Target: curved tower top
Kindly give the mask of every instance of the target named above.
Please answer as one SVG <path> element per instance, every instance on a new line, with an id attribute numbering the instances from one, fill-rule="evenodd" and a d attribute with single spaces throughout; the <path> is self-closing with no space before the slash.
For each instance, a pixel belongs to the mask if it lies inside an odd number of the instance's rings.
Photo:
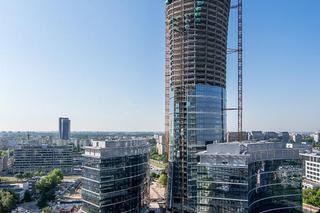
<path id="1" fill-rule="evenodd" d="M 168 34 L 167 39 L 168 51 L 172 77 L 171 81 L 174 85 L 178 85 L 182 83 L 185 85 L 190 84 L 205 84 L 226 88 L 226 62 L 227 44 L 228 24 L 230 5 L 230 0 L 166 0 L 166 22 Z"/>

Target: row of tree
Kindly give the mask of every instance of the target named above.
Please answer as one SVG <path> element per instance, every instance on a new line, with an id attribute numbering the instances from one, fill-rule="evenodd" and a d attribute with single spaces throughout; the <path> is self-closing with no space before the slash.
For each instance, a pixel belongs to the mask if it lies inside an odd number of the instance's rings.
<path id="1" fill-rule="evenodd" d="M 36 176 L 43 176 L 47 173 L 40 171 L 36 171 L 38 172 L 31 172 L 19 173 L 15 175 L 15 178 L 22 180 L 26 179 L 30 179 Z"/>

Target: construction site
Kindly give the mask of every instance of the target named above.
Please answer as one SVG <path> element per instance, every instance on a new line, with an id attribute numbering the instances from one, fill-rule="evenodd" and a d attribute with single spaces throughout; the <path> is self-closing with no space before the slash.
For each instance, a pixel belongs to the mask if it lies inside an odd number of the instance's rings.
<path id="1" fill-rule="evenodd" d="M 168 171 L 167 206 L 173 212 L 196 212 L 197 194 L 197 185 L 196 181 L 197 173 L 195 168 L 198 162 L 197 153 L 206 150 L 207 144 L 225 142 L 227 111 L 238 111 L 238 141 L 242 141 L 241 135 L 242 129 L 242 81 L 242 58 L 243 54 L 242 39 L 243 30 L 242 23 L 242 0 L 233 1 L 227 0 L 220 1 L 206 0 L 166 0 L 166 40 L 165 89 L 166 105 L 165 113 L 166 149 L 169 165 Z M 226 99 L 226 72 L 227 54 L 237 54 L 238 99 L 238 106 L 233 108 L 227 108 Z M 231 12 L 237 12 L 237 47 L 228 48 L 227 42 L 228 36 L 229 16 Z"/>

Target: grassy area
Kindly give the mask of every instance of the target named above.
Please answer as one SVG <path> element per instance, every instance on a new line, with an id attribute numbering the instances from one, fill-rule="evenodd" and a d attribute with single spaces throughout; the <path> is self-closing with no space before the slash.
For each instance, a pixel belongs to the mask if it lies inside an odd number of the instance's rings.
<path id="1" fill-rule="evenodd" d="M 16 178 L 12 176 L 13 177 L 7 176 L 3 177 L 5 176 L 0 176 L 0 182 L 17 182 L 21 181 Z"/>
<path id="2" fill-rule="evenodd" d="M 69 176 L 64 176 L 64 178 L 62 179 L 67 180 L 74 180 L 79 179 L 82 177 L 79 175 L 71 175 Z"/>
<path id="3" fill-rule="evenodd" d="M 159 161 L 157 161 L 150 159 L 150 164 L 155 167 L 163 169 L 165 169 L 167 165 L 167 163 L 163 163 Z"/>

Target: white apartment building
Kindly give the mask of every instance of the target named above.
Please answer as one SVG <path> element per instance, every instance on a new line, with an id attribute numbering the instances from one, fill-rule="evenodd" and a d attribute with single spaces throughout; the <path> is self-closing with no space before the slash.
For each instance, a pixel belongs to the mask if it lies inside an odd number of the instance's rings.
<path id="1" fill-rule="evenodd" d="M 165 154 L 165 146 L 163 138 L 163 135 L 159 135 L 158 138 L 157 140 L 156 138 L 157 145 L 156 143 L 157 152 L 160 156 L 161 155 Z"/>
<path id="2" fill-rule="evenodd" d="M 301 153 L 300 155 L 303 159 L 304 177 L 308 180 L 319 184 L 320 182 L 320 151 L 316 150 L 312 150 L 314 151 L 310 153 Z"/>

